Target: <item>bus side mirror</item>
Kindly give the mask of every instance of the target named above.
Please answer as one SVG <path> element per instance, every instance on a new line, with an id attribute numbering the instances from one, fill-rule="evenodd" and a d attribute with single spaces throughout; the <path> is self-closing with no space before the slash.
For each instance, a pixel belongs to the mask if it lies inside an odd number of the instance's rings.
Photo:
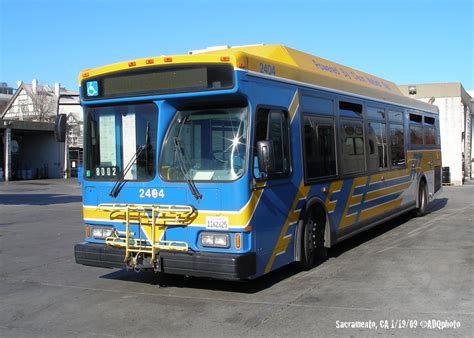
<path id="1" fill-rule="evenodd" d="M 257 145 L 258 167 L 260 172 L 265 173 L 268 177 L 274 170 L 274 163 L 273 146 L 272 141 L 257 141 Z"/>
<path id="2" fill-rule="evenodd" d="M 66 125 L 67 118 L 66 114 L 59 114 L 56 116 L 55 125 L 55 137 L 57 141 L 62 143 L 65 142 L 66 137 L 66 133 L 67 123 Z"/>

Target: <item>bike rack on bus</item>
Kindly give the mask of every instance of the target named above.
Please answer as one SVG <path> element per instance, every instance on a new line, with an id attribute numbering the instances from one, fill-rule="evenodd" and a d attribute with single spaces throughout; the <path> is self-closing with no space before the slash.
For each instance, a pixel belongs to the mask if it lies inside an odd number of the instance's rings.
<path id="1" fill-rule="evenodd" d="M 105 239 L 106 245 L 125 248 L 125 255 L 124 262 L 134 267 L 137 265 L 137 257 L 141 254 L 151 255 L 150 264 L 155 267 L 157 255 L 160 250 L 188 252 L 188 246 L 187 242 L 156 239 L 156 231 L 157 227 L 164 231 L 166 226 L 173 225 L 182 226 L 190 224 L 196 216 L 195 210 L 192 206 L 186 205 L 145 205 L 123 204 L 99 204 L 98 209 L 102 211 L 110 212 L 111 217 L 118 218 L 124 217 L 125 221 L 125 231 L 121 231 L 115 230 L 112 236 Z M 139 231 L 138 238 L 132 237 L 138 235 L 130 231 L 130 223 L 138 223 L 139 227 Z M 142 231 L 143 227 L 150 227 L 151 233 L 150 238 L 141 238 L 141 233 L 147 233 Z M 147 224 L 144 224 L 143 219 L 145 219 Z"/>

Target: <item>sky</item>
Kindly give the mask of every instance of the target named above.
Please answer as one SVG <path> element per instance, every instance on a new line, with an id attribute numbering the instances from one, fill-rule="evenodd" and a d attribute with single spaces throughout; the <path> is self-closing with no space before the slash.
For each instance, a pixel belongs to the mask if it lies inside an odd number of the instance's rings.
<path id="1" fill-rule="evenodd" d="M 121 61 L 164 55 L 185 54 L 189 51 L 217 45 L 282 44 L 400 84 L 451 82 L 461 82 L 466 90 L 474 90 L 474 27 L 474 0 L 240 0 L 236 1 L 182 0 L 0 0 L 0 82 L 6 82 L 14 88 L 19 80 L 29 83 L 35 78 L 42 84 L 52 85 L 57 82 L 69 89 L 76 90 L 78 74 L 83 70 Z"/>

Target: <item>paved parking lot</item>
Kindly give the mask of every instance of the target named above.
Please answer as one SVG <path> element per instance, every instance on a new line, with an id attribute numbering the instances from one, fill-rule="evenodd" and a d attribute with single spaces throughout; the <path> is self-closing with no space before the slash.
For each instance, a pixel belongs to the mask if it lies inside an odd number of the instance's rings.
<path id="1" fill-rule="evenodd" d="M 81 266 L 74 263 L 73 245 L 81 240 L 83 233 L 80 189 L 74 181 L 49 180 L 0 184 L 0 336 L 207 336 L 274 336 L 395 335 L 399 336 L 430 335 L 468 336 L 472 334 L 474 315 L 474 264 L 473 260 L 474 218 L 474 185 L 459 187 L 444 187 L 443 195 L 431 205 L 431 212 L 423 218 L 400 217 L 353 238 L 331 250 L 329 260 L 306 272 L 291 266 L 254 281 L 246 283 L 234 283 L 182 277 L 159 278 L 155 275 Z M 373 328 L 350 328 L 356 321 Z M 460 327 L 441 329 L 444 325 L 455 325 Z"/>

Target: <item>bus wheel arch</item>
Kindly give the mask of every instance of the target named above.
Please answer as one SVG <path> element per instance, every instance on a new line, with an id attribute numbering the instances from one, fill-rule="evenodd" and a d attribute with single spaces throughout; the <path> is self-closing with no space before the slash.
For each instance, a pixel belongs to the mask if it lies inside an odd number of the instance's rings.
<path id="1" fill-rule="evenodd" d="M 295 250 L 295 261 L 297 261 L 299 266 L 307 269 L 312 267 L 317 260 L 325 260 L 327 256 L 327 248 L 330 247 L 331 239 L 330 224 L 326 209 L 322 201 L 318 198 L 314 198 L 309 200 L 306 206 L 302 211 L 297 226 L 297 232 Z"/>
<path id="2" fill-rule="evenodd" d="M 427 212 L 428 196 L 428 189 L 426 177 L 422 175 L 419 180 L 416 197 L 416 204 L 415 215 L 418 217 L 424 216 Z"/>

